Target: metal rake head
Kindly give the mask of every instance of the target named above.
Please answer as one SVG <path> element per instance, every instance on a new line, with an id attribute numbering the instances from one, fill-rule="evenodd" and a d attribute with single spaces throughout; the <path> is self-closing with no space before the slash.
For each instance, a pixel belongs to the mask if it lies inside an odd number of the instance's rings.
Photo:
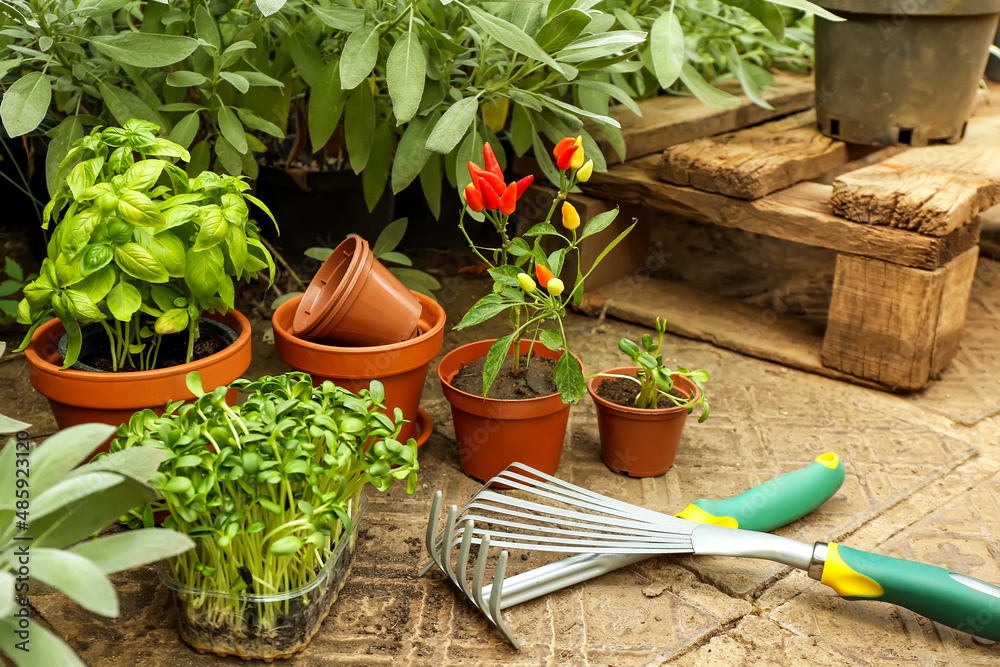
<path id="1" fill-rule="evenodd" d="M 436 532 L 442 511 L 442 492 L 435 493 L 426 535 L 426 546 L 432 560 L 421 569 L 423 575 L 435 563 L 516 648 L 520 645 L 502 619 L 501 610 L 532 598 L 587 578 L 579 573 L 593 567 L 593 562 L 574 557 L 521 574 L 511 579 L 517 592 L 504 597 L 506 567 L 509 555 L 505 548 L 499 553 L 491 584 L 483 585 L 492 547 L 571 553 L 652 555 L 660 553 L 691 552 L 690 523 L 664 514 L 612 499 L 552 477 L 523 464 L 515 463 L 493 478 L 460 509 L 454 505 L 450 508 L 442 531 Z M 478 552 L 470 586 L 468 568 L 472 545 L 477 545 Z M 491 490 L 498 485 L 515 491 L 508 495 Z M 452 565 L 452 553 L 456 546 L 458 550 L 457 565 Z"/>

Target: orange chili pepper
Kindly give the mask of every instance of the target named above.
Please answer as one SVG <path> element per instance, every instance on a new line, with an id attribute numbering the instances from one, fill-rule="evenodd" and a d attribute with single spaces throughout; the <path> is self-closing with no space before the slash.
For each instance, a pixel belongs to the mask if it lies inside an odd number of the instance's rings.
<path id="1" fill-rule="evenodd" d="M 543 265 L 538 264 L 535 268 L 535 273 L 539 284 L 545 288 L 549 281 L 555 277 L 552 271 Z"/>
<path id="2" fill-rule="evenodd" d="M 509 215 L 514 212 L 517 199 L 517 185 L 513 182 L 507 186 L 499 200 L 499 209 L 502 214 Z"/>

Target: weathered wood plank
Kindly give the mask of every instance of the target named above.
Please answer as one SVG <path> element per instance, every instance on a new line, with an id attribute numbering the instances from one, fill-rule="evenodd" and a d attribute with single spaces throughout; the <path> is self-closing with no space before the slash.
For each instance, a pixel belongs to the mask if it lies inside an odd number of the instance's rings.
<path id="1" fill-rule="evenodd" d="M 848 147 L 844 142 L 825 136 L 816 128 L 816 110 L 808 110 L 788 117 L 732 132 L 690 141 L 667 148 L 662 155 L 659 174 L 663 180 L 678 185 L 687 185 L 703 191 L 714 192 L 742 199 L 757 199 L 805 180 L 815 178 L 849 160 Z"/>
<path id="2" fill-rule="evenodd" d="M 773 111 L 755 105 L 744 95 L 737 81 L 724 82 L 719 87 L 741 98 L 741 106 L 730 109 L 716 109 L 709 107 L 694 97 L 663 95 L 638 102 L 643 115 L 639 117 L 623 106 L 613 106 L 609 114 L 620 122 L 628 160 L 660 152 L 670 146 L 696 139 L 742 128 L 812 107 L 815 103 L 814 82 L 812 75 L 799 75 L 780 72 L 775 75 L 775 91 L 764 91 L 764 98 L 774 107 Z M 617 154 L 609 145 L 604 151 L 609 164 L 619 163 Z"/>
<path id="3" fill-rule="evenodd" d="M 912 149 L 880 163 L 841 175 L 834 182 L 830 204 L 835 214 L 857 222 L 901 228 L 933 236 L 943 236 L 974 219 L 979 212 L 1000 203 L 1000 116 L 982 118 L 970 123 L 963 143 L 952 146 L 936 146 Z"/>
<path id="4" fill-rule="evenodd" d="M 591 292 L 588 300 L 590 307 L 619 319 L 652 327 L 657 316 L 665 319 L 668 331 L 677 335 L 703 341 L 744 354 L 833 378 L 884 390 L 885 386 L 826 367 L 821 360 L 823 329 L 792 316 L 723 296 L 703 292 L 670 282 L 638 276 L 622 279 Z"/>
<path id="5" fill-rule="evenodd" d="M 613 201 L 650 206 L 720 226 L 737 228 L 756 233 L 924 269 L 935 269 L 979 242 L 979 223 L 966 225 L 941 238 L 925 236 L 902 230 L 859 224 L 833 215 L 828 204 L 831 188 L 818 183 L 804 182 L 754 201 L 745 201 L 664 182 L 656 174 L 659 157 L 654 155 L 614 166 L 602 174 L 595 174 L 584 186 L 586 193 Z"/>
<path id="6" fill-rule="evenodd" d="M 822 349 L 822 364 L 833 369 L 902 390 L 915 390 L 924 386 L 948 364 L 957 352 L 978 257 L 978 249 L 973 247 L 947 265 L 933 271 L 925 271 L 869 258 L 845 254 L 838 255 L 833 294 Z"/>

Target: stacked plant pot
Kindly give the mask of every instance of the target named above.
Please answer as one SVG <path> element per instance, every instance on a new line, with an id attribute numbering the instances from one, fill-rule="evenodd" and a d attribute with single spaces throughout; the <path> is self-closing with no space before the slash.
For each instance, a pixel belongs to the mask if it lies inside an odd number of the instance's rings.
<path id="1" fill-rule="evenodd" d="M 428 414 L 418 407 L 429 364 L 442 348 L 445 317 L 444 309 L 433 299 L 409 290 L 374 257 L 368 243 L 357 236 L 350 236 L 335 249 L 314 277 L 305 293 L 283 303 L 272 316 L 276 348 L 280 357 L 293 368 L 310 374 L 317 385 L 328 380 L 353 392 L 367 387 L 372 380 L 379 380 L 385 387 L 387 410 L 390 414 L 398 407 L 407 421 L 400 435 L 403 441 L 412 436 L 422 445 L 431 434 L 432 424 Z"/>

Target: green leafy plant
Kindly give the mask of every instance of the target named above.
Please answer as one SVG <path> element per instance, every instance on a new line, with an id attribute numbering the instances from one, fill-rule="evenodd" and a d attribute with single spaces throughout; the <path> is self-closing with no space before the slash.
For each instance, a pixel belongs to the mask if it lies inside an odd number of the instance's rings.
<path id="1" fill-rule="evenodd" d="M 22 291 L 25 285 L 37 278 L 37 274 L 25 275 L 22 266 L 11 257 L 4 257 L 4 266 L 2 272 L 7 277 L 0 282 L 0 325 L 10 324 L 16 320 L 18 300 L 8 298 Z"/>
<path id="2" fill-rule="evenodd" d="M 191 361 L 203 311 L 223 313 L 234 306 L 236 281 L 252 278 L 265 269 L 273 281 L 274 261 L 259 239 L 257 225 L 249 219 L 248 201 L 270 216 L 267 206 L 245 191 L 250 187 L 241 178 L 204 171 L 194 178 L 166 158 L 189 159 L 189 153 L 176 143 L 156 136 L 157 126 L 142 120 L 129 120 L 123 128 L 98 129 L 76 142 L 60 166 L 61 185 L 43 212 L 44 224 L 57 220 L 39 277 L 24 288 L 25 297 L 18 306 L 18 321 L 31 326 L 19 349 L 27 347 L 34 329 L 54 312 L 70 335 L 64 369 L 76 362 L 82 347 L 81 325 L 100 322 L 108 337 L 114 370 L 155 368 L 163 335 L 188 331 L 187 361 Z"/>
<path id="3" fill-rule="evenodd" d="M 372 246 L 372 251 L 375 258 L 383 263 L 398 265 L 387 267 L 407 288 L 434 298 L 433 290 L 440 289 L 441 285 L 438 280 L 428 273 L 419 269 L 412 268 L 412 259 L 396 249 L 405 234 L 408 223 L 408 218 L 400 218 L 385 227 Z M 306 250 L 305 255 L 320 262 L 325 261 L 334 249 L 323 247 L 314 247 Z M 300 293 L 296 292 L 282 297 L 282 301 Z M 281 303 L 276 302 L 275 307 Z"/>
<path id="4" fill-rule="evenodd" d="M 417 481 L 416 443 L 396 441 L 403 416 L 397 407 L 393 419 L 384 414 L 384 387 L 376 381 L 356 395 L 328 381 L 314 388 L 307 374 L 293 373 L 250 381 L 240 380 L 231 385 L 249 394 L 245 403 L 231 408 L 226 402 L 227 386 L 206 394 L 196 373 L 188 375 L 188 386 L 198 398 L 193 404 L 172 403 L 160 417 L 148 409 L 135 415 L 121 430 L 110 451 L 123 453 L 143 443 L 166 452 L 153 484 L 165 494 L 163 506 L 171 514 L 163 524 L 196 538 L 199 548 L 172 560 L 169 570 L 176 581 L 190 588 L 231 593 L 281 593 L 309 584 L 324 567 L 342 537 L 352 530 L 354 500 L 367 483 L 384 492 L 397 480 L 407 480 L 407 493 L 414 493 Z M 244 612 L 247 603 L 235 598 L 202 598 L 196 612 L 206 625 L 235 633 L 267 633 L 275 631 L 281 614 L 288 614 L 288 601 L 259 604 L 254 629 Z M 132 515 L 133 523 L 152 522 L 153 508 Z"/>
<path id="5" fill-rule="evenodd" d="M 655 323 L 656 339 L 650 334 L 644 334 L 640 345 L 626 338 L 622 338 L 618 344 L 619 349 L 638 367 L 637 376 L 602 373 L 593 376 L 621 378 L 637 383 L 640 387 L 635 399 L 635 407 L 642 409 L 655 409 L 663 396 L 679 407 L 687 407 L 690 414 L 697 405 L 703 405 L 698 422 L 703 422 L 709 417 L 710 407 L 705 391 L 704 385 L 711 378 L 706 370 L 691 370 L 682 367 L 674 370 L 665 367 L 661 350 L 666 329 L 664 320 L 657 318 Z M 675 388 L 674 375 L 689 378 L 698 388 L 700 393 L 696 396 L 679 397 L 671 393 Z"/>
<path id="6" fill-rule="evenodd" d="M 581 220 L 576 208 L 565 199 L 577 183 L 588 180 L 594 168 L 593 161 L 583 162 L 585 149 L 581 138 L 566 137 L 557 144 L 553 152 L 559 170 L 559 189 L 544 220 L 525 231 L 522 237 L 510 237 L 507 232 L 509 217 L 515 210 L 517 201 L 533 180 L 532 175 L 508 185 L 504 183 L 501 169 L 490 145 L 484 145 L 484 168 L 469 161 L 468 167 L 473 182 L 464 191 L 466 203 L 459 225 L 474 252 L 487 266 L 494 283 L 492 292 L 475 303 L 454 328 L 461 329 L 482 323 L 501 313 L 507 312 L 514 331 L 492 343 L 486 356 L 483 372 L 483 396 L 487 395 L 511 349 L 514 376 L 526 370 L 531 358 L 529 352 L 522 367 L 520 344 L 525 335 L 554 351 L 564 350 L 555 365 L 554 380 L 564 403 L 578 402 L 586 390 L 580 362 L 570 352 L 562 319 L 571 303 L 578 305 L 582 300 L 585 280 L 604 258 L 635 227 L 635 221 L 602 250 L 586 273 L 582 273 L 579 246 L 583 240 L 606 229 L 618 216 L 618 208 L 593 216 L 579 231 Z M 490 248 L 476 245 L 464 230 L 464 216 L 467 211 L 484 215 L 500 236 L 500 245 Z M 566 257 L 575 252 L 577 270 L 568 290 L 560 277 Z M 546 237 L 565 245 L 547 254 L 541 242 Z M 551 223 L 561 201 L 563 234 Z M 544 328 L 547 322 L 555 322 L 559 328 Z"/>
<path id="7" fill-rule="evenodd" d="M 88 423 L 59 431 L 30 452 L 28 442 L 9 439 L 0 453 L 0 602 L 0 651 L 15 664 L 23 667 L 84 666 L 69 646 L 42 625 L 32 623 L 27 633 L 27 598 L 38 581 L 57 589 L 85 609 L 109 617 L 118 617 L 119 607 L 116 591 L 106 575 L 176 556 L 195 546 L 189 538 L 171 530 L 153 528 L 88 538 L 113 522 L 119 515 L 158 496 L 149 482 L 165 453 L 151 447 L 138 447 L 77 467 L 115 431 L 111 426 Z M 21 648 L 17 643 L 30 638 Z"/>

